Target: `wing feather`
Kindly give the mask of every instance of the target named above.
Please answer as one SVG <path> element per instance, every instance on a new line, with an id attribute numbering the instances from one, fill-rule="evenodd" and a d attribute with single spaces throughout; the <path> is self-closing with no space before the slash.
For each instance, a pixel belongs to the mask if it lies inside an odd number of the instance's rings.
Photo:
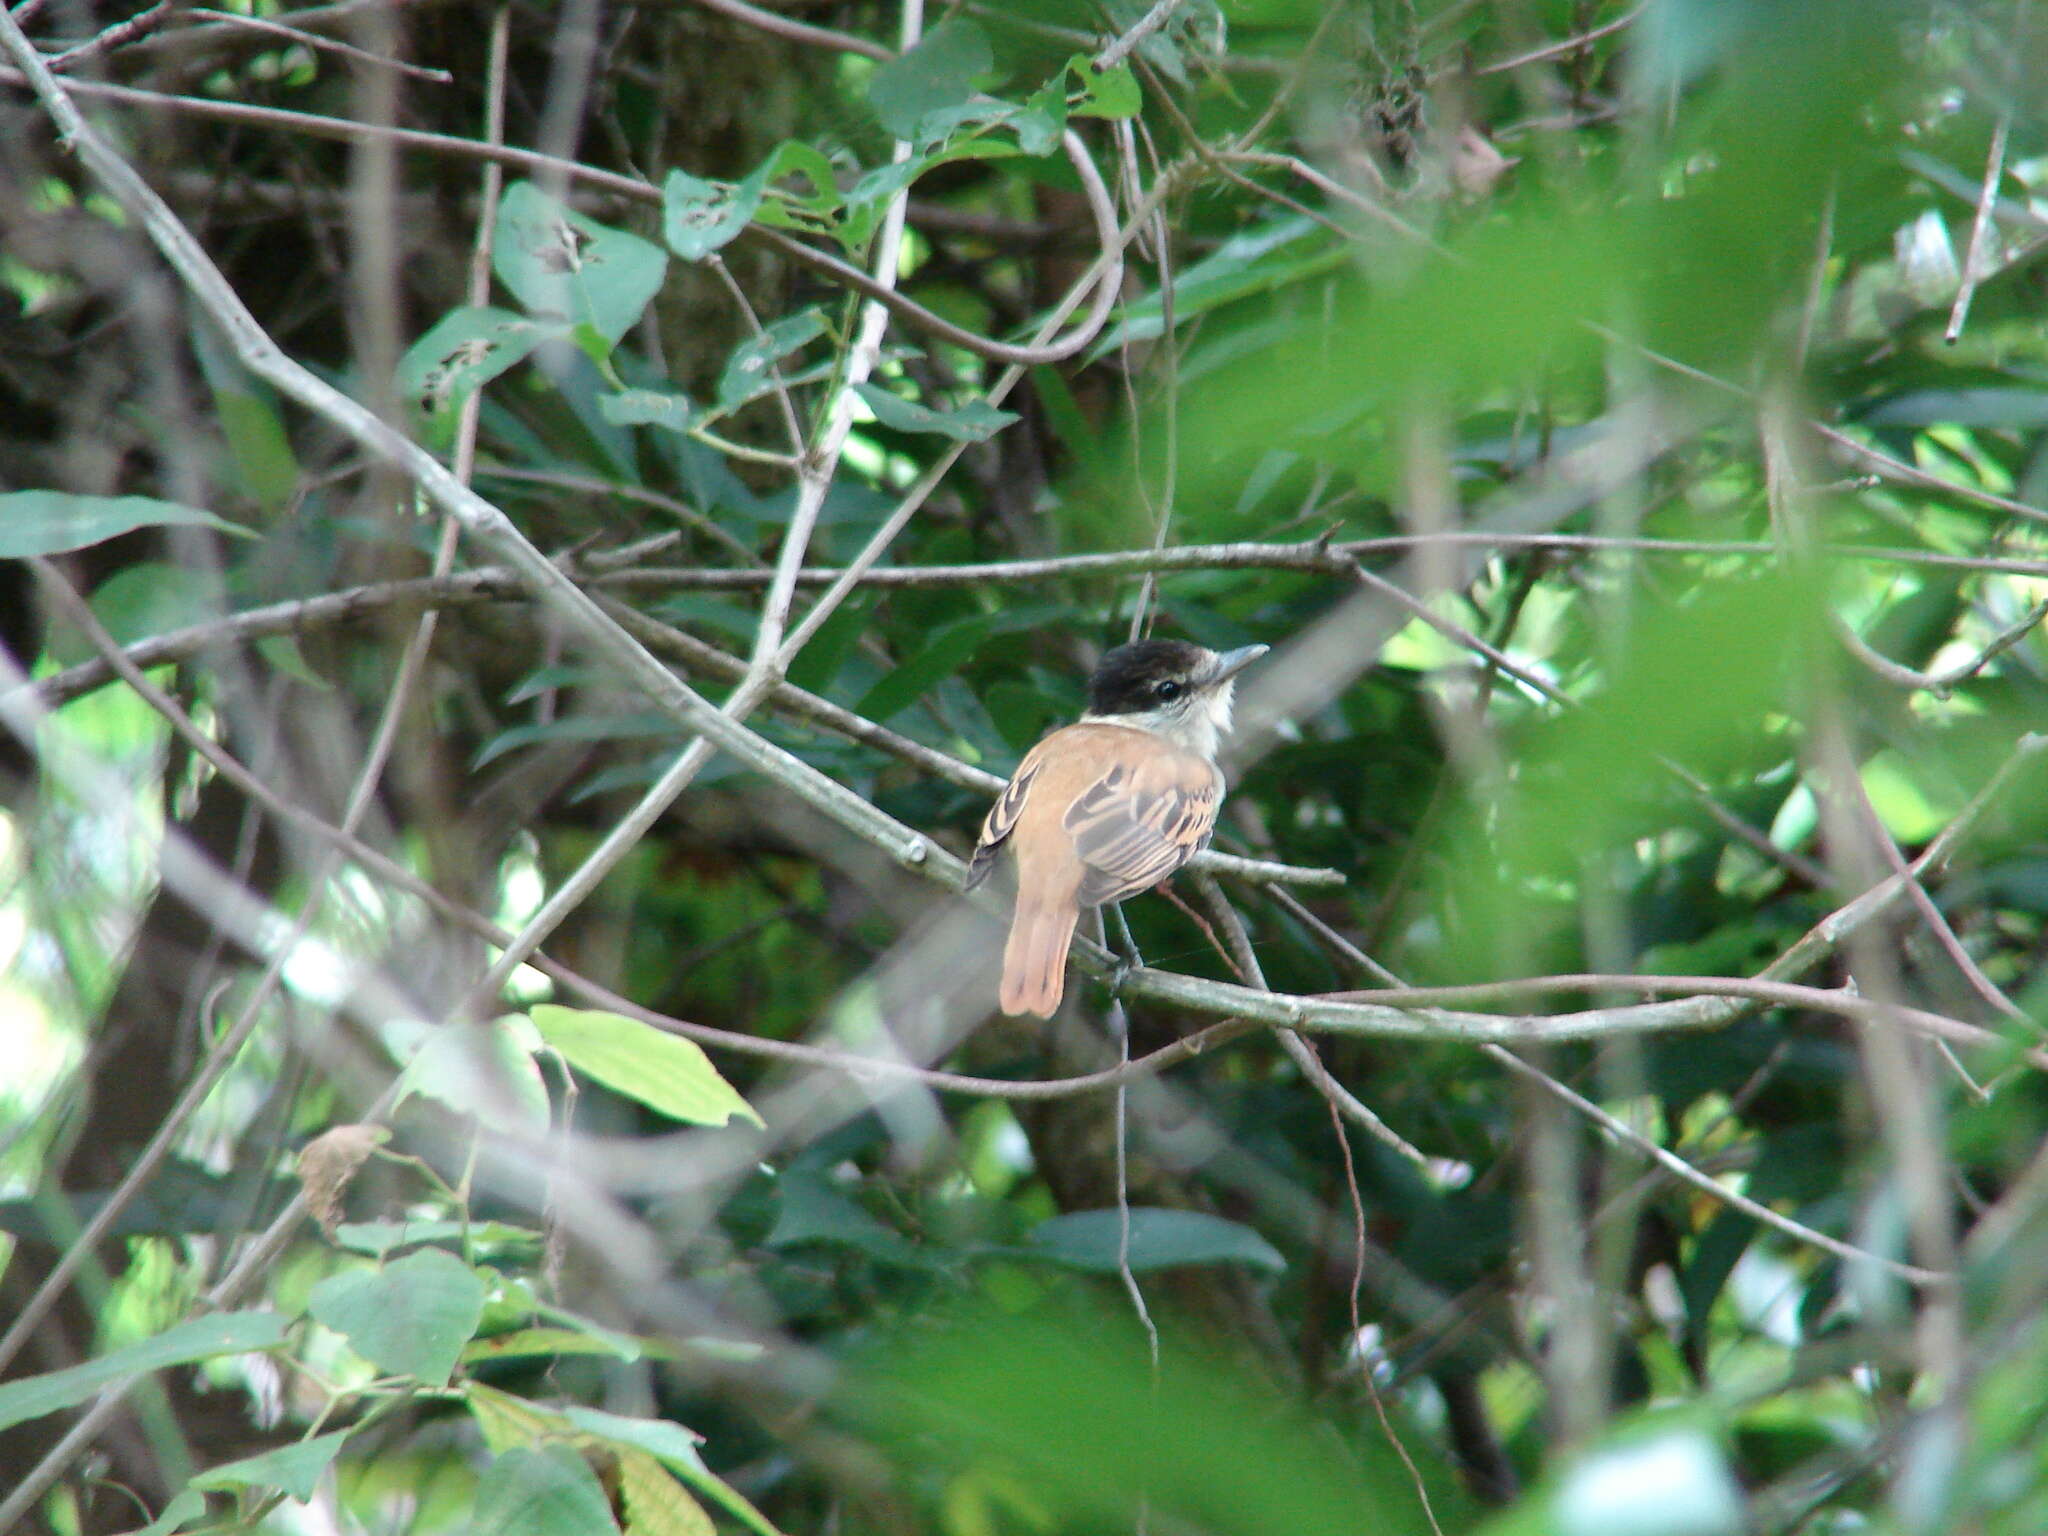
<path id="1" fill-rule="evenodd" d="M 1119 764 L 1076 798 L 1062 821 L 1085 868 L 1078 897 L 1086 905 L 1123 899 L 1160 883 L 1180 868 L 1210 840 L 1221 791 L 1220 775 L 1205 760 L 1179 753 L 1148 760 L 1132 772 Z"/>
<path id="2" fill-rule="evenodd" d="M 969 863 L 963 889 L 972 890 L 982 883 L 994 869 L 998 854 L 1013 832 L 1022 813 L 1032 784 L 1037 777 L 1044 760 L 1039 750 L 1035 749 L 1025 759 L 987 813 Z"/>

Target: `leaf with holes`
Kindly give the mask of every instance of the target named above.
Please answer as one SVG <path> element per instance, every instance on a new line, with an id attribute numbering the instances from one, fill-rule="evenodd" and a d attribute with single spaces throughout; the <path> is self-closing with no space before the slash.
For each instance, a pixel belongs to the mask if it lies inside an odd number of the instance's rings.
<path id="1" fill-rule="evenodd" d="M 656 426 L 678 433 L 687 433 L 697 414 L 697 409 L 688 396 L 680 393 L 649 389 L 630 389 L 599 397 L 599 407 L 605 420 L 619 426 Z"/>
<path id="2" fill-rule="evenodd" d="M 496 226 L 494 271 L 533 319 L 560 321 L 571 327 L 585 325 L 607 345 L 613 345 L 636 323 L 664 280 L 668 254 L 652 243 L 570 211 L 530 183 L 521 182 L 506 190 Z"/>
<path id="3" fill-rule="evenodd" d="M 549 339 L 566 335 L 566 327 L 556 322 L 534 320 L 501 308 L 464 306 L 446 316 L 411 345 L 397 364 L 396 381 L 401 394 L 424 401 L 435 410 L 457 408 L 471 393 L 518 364 Z"/>
<path id="4" fill-rule="evenodd" d="M 700 261 L 736 238 L 754 216 L 761 203 L 769 170 L 777 162 L 773 157 L 743 181 L 730 185 L 697 178 L 677 169 L 670 172 L 663 185 L 663 236 L 670 249 L 685 260 Z"/>

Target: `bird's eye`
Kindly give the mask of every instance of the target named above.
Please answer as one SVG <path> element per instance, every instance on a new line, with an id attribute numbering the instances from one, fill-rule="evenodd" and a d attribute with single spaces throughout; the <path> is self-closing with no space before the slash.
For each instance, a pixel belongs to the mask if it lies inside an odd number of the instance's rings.
<path id="1" fill-rule="evenodd" d="M 1182 691 L 1182 684 L 1172 680 L 1166 680 L 1157 684 L 1155 688 L 1155 696 L 1162 701 L 1169 701 L 1178 697 Z"/>

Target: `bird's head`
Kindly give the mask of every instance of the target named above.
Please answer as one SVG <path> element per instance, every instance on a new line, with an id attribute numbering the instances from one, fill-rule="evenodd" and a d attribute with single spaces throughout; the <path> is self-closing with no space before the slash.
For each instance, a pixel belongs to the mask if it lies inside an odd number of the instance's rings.
<path id="1" fill-rule="evenodd" d="M 1200 756 L 1213 760 L 1222 734 L 1230 728 L 1236 675 L 1270 648 L 1256 644 L 1220 653 L 1186 641 L 1144 640 L 1119 646 L 1105 653 L 1090 680 L 1087 720 L 1126 725 L 1151 731 Z"/>

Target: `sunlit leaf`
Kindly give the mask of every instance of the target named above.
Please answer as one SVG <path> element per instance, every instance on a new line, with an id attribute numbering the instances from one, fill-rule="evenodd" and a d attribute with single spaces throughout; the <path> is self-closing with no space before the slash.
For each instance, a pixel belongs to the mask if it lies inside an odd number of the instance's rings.
<path id="1" fill-rule="evenodd" d="M 761 1125 L 758 1115 L 719 1073 L 696 1043 L 615 1013 L 538 1004 L 531 1016 L 543 1039 L 579 1071 L 672 1118 L 695 1124 L 726 1125 L 735 1115 Z"/>

